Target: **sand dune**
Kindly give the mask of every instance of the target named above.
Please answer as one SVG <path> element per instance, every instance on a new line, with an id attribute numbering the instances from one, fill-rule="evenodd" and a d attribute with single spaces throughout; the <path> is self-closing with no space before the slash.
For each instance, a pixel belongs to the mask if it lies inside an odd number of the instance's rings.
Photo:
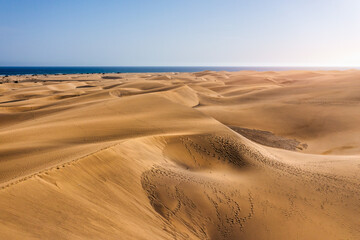
<path id="1" fill-rule="evenodd" d="M 2 77 L 0 87 L 0 239 L 278 239 L 360 239 L 360 175 L 360 71 L 346 71 L 223 72 L 175 73 L 51 75 L 45 76 L 20 76 Z"/>

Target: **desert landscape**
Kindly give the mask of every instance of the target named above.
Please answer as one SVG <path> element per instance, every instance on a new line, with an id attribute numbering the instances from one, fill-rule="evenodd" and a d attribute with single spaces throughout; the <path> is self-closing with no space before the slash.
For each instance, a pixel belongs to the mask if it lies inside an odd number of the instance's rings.
<path id="1" fill-rule="evenodd" d="M 128 73 L 0 76 L 0 239 L 224 239 L 279 240 L 360 239 L 360 70 L 341 71 L 297 71 L 261 72 L 255 71 L 223 72 L 207 71 L 192 73 Z"/>

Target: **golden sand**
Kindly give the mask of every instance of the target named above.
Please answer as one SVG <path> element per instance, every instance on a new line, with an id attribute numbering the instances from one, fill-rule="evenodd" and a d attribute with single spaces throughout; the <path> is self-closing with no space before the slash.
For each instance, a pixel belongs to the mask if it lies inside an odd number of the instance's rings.
<path id="1" fill-rule="evenodd" d="M 339 71 L 228 72 L 113 74 L 27 76 L 2 77 L 0 87 L 0 239 L 260 239 L 279 240 L 300 239 L 360 239 L 360 70 Z"/>

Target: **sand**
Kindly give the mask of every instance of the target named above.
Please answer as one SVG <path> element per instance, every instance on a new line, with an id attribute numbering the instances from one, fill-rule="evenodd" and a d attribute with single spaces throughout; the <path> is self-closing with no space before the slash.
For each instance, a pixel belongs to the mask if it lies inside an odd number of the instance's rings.
<path id="1" fill-rule="evenodd" d="M 292 239 L 360 239 L 360 70 L 343 71 L 225 72 L 115 74 L 97 74 L 0 77 L 0 180 L 0 239 L 266 239 L 273 240 Z"/>

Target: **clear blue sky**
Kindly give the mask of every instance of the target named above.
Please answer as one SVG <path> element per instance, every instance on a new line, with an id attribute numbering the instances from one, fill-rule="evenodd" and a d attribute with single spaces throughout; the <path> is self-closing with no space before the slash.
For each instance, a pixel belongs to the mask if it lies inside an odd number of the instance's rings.
<path id="1" fill-rule="evenodd" d="M 170 66 L 221 66 L 225 65 L 236 66 L 292 66 L 296 65 L 309 66 L 360 66 L 360 0 L 130 0 L 126 1 L 116 0 L 0 0 L 0 66 L 104 66 L 108 65 L 115 66 Z"/>

